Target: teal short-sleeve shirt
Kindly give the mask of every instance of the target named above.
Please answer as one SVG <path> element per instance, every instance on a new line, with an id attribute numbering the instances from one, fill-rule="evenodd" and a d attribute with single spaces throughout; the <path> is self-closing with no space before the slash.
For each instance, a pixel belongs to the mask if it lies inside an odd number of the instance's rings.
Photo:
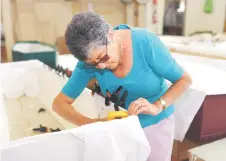
<path id="1" fill-rule="evenodd" d="M 130 103 L 134 101 L 139 98 L 145 98 L 151 103 L 155 102 L 159 98 L 164 95 L 168 88 L 166 81 L 167 80 L 173 83 L 182 77 L 184 71 L 181 66 L 179 66 L 172 56 L 168 50 L 156 35 L 146 29 L 142 28 L 129 27 L 128 25 L 119 25 L 114 28 L 115 30 L 130 29 L 132 34 L 133 61 L 133 65 L 131 70 L 127 76 L 123 78 L 119 78 L 114 75 L 111 71 L 107 69 L 101 70 L 93 68 L 85 69 L 86 63 L 79 61 L 74 70 L 71 77 L 62 89 L 62 93 L 74 99 L 77 98 L 92 78 L 96 78 L 103 94 L 106 95 L 106 89 L 112 94 L 119 86 L 123 87 L 121 94 L 126 90 L 128 91 L 128 95 L 125 104 L 125 109 L 128 109 Z M 173 104 L 156 116 L 146 114 L 142 114 L 138 115 L 141 125 L 144 128 L 153 124 L 155 124 L 168 117 L 174 112 L 174 107 Z"/>

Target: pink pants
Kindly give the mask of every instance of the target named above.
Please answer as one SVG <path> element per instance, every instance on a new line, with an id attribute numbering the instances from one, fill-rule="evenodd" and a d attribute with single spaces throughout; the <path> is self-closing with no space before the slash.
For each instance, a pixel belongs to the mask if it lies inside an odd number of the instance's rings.
<path id="1" fill-rule="evenodd" d="M 165 119 L 158 123 L 145 128 L 144 129 L 145 134 L 147 138 L 151 148 L 151 152 L 147 161 L 171 161 L 171 157 L 173 144 L 174 138 L 174 132 L 175 126 L 174 117 L 172 114 L 170 117 Z"/>

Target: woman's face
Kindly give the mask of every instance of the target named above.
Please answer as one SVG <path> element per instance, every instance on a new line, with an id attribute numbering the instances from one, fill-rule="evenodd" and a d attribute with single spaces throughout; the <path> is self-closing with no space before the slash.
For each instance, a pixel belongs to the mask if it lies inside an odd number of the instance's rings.
<path id="1" fill-rule="evenodd" d="M 120 55 L 120 48 L 118 44 L 117 43 L 113 43 L 107 44 L 107 42 L 106 41 L 106 45 L 103 46 L 95 49 L 90 52 L 89 54 L 89 58 L 86 62 L 91 65 L 95 66 L 96 68 L 103 69 L 108 68 L 106 69 L 114 70 L 116 69 L 119 63 Z"/>

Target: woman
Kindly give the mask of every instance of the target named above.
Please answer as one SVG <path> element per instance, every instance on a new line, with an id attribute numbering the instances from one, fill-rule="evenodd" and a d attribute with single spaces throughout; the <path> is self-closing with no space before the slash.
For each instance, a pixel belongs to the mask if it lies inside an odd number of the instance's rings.
<path id="1" fill-rule="evenodd" d="M 174 109 L 173 102 L 191 85 L 191 79 L 187 73 L 178 65 L 164 45 L 153 33 L 141 28 L 132 28 L 126 25 L 120 25 L 112 29 L 110 25 L 98 14 L 92 12 L 78 13 L 73 17 L 67 28 L 65 35 L 66 42 L 70 51 L 79 61 L 69 80 L 55 99 L 53 103 L 53 110 L 61 116 L 71 122 L 78 125 L 82 125 L 99 121 L 105 121 L 105 119 L 91 119 L 84 116 L 79 113 L 70 106 L 81 93 L 91 79 L 96 78 L 101 88 L 102 94 L 107 95 L 107 91 L 112 94 L 119 86 L 123 87 L 120 95 L 127 89 L 128 95 L 125 101 L 125 107 L 128 111 L 129 115 L 138 115 L 141 125 L 144 130 L 152 149 L 149 159 L 149 161 L 170 161 L 174 135 L 174 122 L 173 117 Z M 172 85 L 169 89 L 164 79 L 171 81 Z"/>

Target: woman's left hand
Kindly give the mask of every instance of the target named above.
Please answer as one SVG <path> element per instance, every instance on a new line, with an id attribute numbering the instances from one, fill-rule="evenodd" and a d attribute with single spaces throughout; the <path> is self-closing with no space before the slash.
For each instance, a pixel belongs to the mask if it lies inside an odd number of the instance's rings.
<path id="1" fill-rule="evenodd" d="M 162 110 L 163 109 L 159 107 L 155 104 L 152 104 L 147 101 L 147 100 L 143 98 L 140 98 L 131 103 L 128 109 L 129 116 L 130 115 L 137 115 L 142 113 L 143 114 L 149 114 L 155 116 L 161 112 Z"/>

